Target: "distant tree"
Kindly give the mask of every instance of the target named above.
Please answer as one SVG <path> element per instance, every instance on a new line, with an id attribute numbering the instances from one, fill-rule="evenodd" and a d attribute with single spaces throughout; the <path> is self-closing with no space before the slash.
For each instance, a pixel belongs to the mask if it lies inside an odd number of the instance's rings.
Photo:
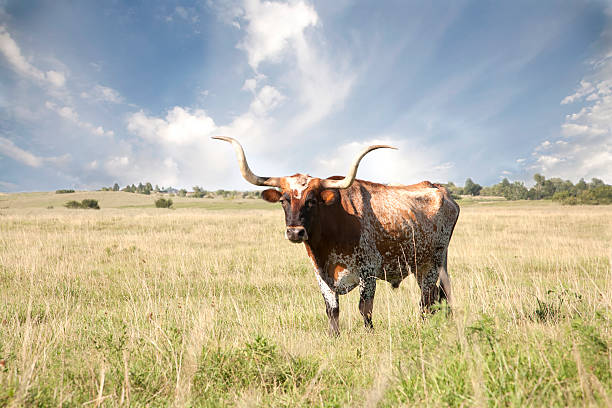
<path id="1" fill-rule="evenodd" d="M 460 195 L 463 194 L 463 189 L 460 187 L 456 186 L 453 182 L 449 181 L 448 183 L 442 185 L 450 192 L 452 198 L 456 199 L 461 199 Z"/>
<path id="2" fill-rule="evenodd" d="M 119 187 L 118 183 L 114 183 L 113 188 L 112 190 L 115 191 L 119 191 L 120 187 Z"/>
<path id="3" fill-rule="evenodd" d="M 586 190 L 580 190 L 576 195 L 572 195 L 569 191 L 560 191 L 555 193 L 552 198 L 554 201 L 558 201 L 564 204 L 570 205 L 583 204 L 595 205 L 604 204 L 612 204 L 612 186 L 604 184 L 595 188 L 591 188 Z"/>
<path id="4" fill-rule="evenodd" d="M 193 189 L 194 192 L 192 196 L 197 198 L 201 198 L 207 195 L 207 191 L 198 186 L 194 186 Z"/>
<path id="5" fill-rule="evenodd" d="M 76 191 L 72 189 L 58 189 L 60 190 L 56 190 L 56 194 L 64 194 L 73 193 Z"/>
<path id="6" fill-rule="evenodd" d="M 590 183 L 589 184 L 589 189 L 594 189 L 600 187 L 605 186 L 605 184 L 603 181 L 603 180 L 596 178 L 592 178 Z"/>
<path id="7" fill-rule="evenodd" d="M 516 181 L 510 184 L 502 191 L 502 195 L 508 200 L 522 200 L 527 199 L 528 195 L 528 190 L 521 181 Z"/>
<path id="8" fill-rule="evenodd" d="M 471 178 L 467 178 L 463 189 L 464 193 L 464 194 L 468 194 L 474 196 L 475 196 L 479 195 L 481 190 L 482 190 L 482 186 L 478 184 L 473 182 Z"/>
<path id="9" fill-rule="evenodd" d="M 187 193 L 187 190 L 185 189 L 180 189 L 178 193 L 179 196 L 181 197 L 185 197 Z"/>

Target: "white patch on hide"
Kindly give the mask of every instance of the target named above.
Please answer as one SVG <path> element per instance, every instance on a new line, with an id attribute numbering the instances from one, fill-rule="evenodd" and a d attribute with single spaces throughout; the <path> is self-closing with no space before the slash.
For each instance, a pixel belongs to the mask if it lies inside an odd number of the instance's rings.
<path id="1" fill-rule="evenodd" d="M 285 179 L 288 184 L 293 196 L 298 199 L 301 199 L 303 193 L 307 188 L 309 184 L 313 177 L 307 176 L 297 176 L 295 177 L 286 177 Z"/>

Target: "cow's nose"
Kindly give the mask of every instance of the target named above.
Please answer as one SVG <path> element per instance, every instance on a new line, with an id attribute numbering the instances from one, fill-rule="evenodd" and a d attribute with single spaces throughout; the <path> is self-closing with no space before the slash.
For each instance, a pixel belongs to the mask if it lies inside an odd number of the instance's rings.
<path id="1" fill-rule="evenodd" d="M 291 241 L 297 243 L 299 243 L 307 240 L 308 236 L 307 232 L 303 226 L 291 226 L 286 228 L 286 237 Z"/>

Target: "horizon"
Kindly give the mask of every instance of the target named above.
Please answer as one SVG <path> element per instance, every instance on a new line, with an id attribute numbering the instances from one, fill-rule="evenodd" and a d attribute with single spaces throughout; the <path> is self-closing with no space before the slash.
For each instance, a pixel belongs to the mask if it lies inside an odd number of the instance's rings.
<path id="1" fill-rule="evenodd" d="M 344 173 L 357 152 L 368 144 L 391 144 L 400 150 L 371 152 L 361 163 L 358 178 L 377 182 L 411 184 L 425 180 L 462 185 L 468 177 L 485 187 L 498 183 L 502 178 L 531 184 L 534 174 L 576 182 L 581 178 L 612 181 L 612 8 L 604 1 L 560 5 L 553 2 L 499 4 L 469 1 L 424 6 L 415 2 L 372 5 L 353 2 L 239 0 L 154 2 L 136 6 L 11 0 L 0 2 L 0 192 L 52 191 L 65 188 L 84 190 L 142 182 L 175 187 L 254 191 L 241 177 L 232 147 L 208 137 L 221 134 L 239 139 L 255 174 L 283 176 L 299 172 L 322 178 Z"/>

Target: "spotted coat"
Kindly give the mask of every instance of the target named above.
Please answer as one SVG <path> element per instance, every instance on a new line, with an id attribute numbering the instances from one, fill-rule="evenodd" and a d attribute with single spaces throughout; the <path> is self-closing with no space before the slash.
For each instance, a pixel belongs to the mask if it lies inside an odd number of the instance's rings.
<path id="1" fill-rule="evenodd" d="M 443 186 L 425 181 L 416 185 L 402 186 L 390 186 L 356 179 L 348 189 L 325 190 L 321 186 L 321 179 L 299 174 L 281 179 L 281 193 L 271 189 L 264 193 L 264 198 L 273 201 L 281 200 L 285 211 L 287 231 L 298 228 L 303 237 L 293 242 L 303 242 L 314 268 L 317 281 L 322 292 L 330 322 L 330 333 L 335 335 L 339 333 L 338 322 L 339 310 L 338 295 L 345 294 L 358 287 L 360 292 L 359 308 L 367 328 L 372 328 L 372 309 L 377 280 L 385 280 L 396 288 L 409 274 L 414 274 L 421 290 L 421 307 L 426 312 L 434 302 L 446 299 L 450 304 L 451 291 L 446 262 L 448 245 L 459 214 L 459 208 Z"/>

